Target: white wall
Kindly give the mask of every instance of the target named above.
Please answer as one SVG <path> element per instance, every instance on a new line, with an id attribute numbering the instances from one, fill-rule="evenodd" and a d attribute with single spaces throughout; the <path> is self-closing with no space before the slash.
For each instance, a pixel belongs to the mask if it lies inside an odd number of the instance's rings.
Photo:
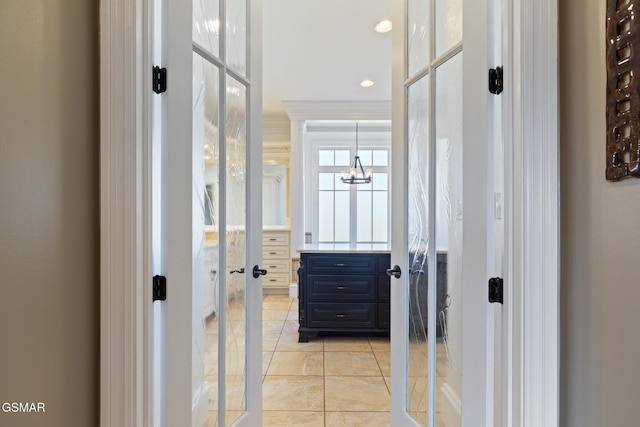
<path id="1" fill-rule="evenodd" d="M 640 179 L 611 184 L 605 180 L 605 96 L 606 92 L 605 55 L 605 0 L 560 0 L 560 38 L 561 174 L 561 353 L 561 427 L 629 427 L 639 425 L 638 402 L 640 385 Z"/>

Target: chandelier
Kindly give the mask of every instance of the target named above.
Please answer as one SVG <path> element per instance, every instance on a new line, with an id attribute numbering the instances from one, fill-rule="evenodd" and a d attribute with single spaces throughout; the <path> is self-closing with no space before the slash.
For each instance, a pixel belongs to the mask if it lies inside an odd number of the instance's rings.
<path id="1" fill-rule="evenodd" d="M 368 184 L 372 182 L 372 172 L 370 169 L 365 172 L 360 159 L 358 155 L 358 123 L 356 123 L 356 154 L 354 158 L 353 164 L 351 165 L 350 170 L 342 175 L 341 180 L 343 183 L 350 184 Z"/>

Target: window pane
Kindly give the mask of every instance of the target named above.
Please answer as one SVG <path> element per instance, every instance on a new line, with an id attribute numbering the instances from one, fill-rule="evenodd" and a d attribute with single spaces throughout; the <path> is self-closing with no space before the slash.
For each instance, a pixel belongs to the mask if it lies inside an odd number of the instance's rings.
<path id="1" fill-rule="evenodd" d="M 322 242 L 329 242 L 333 241 L 334 221 L 334 202 L 333 197 L 334 193 L 331 191 L 319 191 L 319 206 L 321 207 L 318 212 L 318 239 Z"/>
<path id="2" fill-rule="evenodd" d="M 226 8 L 226 48 L 227 64 L 243 75 L 246 75 L 247 69 L 247 0 L 228 0 L 225 2 Z"/>
<path id="3" fill-rule="evenodd" d="M 192 33 L 193 41 L 199 44 L 209 52 L 215 56 L 219 56 L 220 23 L 219 12 L 219 0 L 193 0 L 193 24 Z"/>
<path id="4" fill-rule="evenodd" d="M 341 191 L 349 191 L 350 189 L 350 184 L 342 183 L 341 178 L 342 174 L 338 173 L 334 174 L 335 185 L 335 189 Z"/>
<path id="5" fill-rule="evenodd" d="M 371 166 L 372 164 L 372 151 L 370 150 L 359 150 L 358 153 L 359 156 L 363 166 L 366 168 Z"/>
<path id="6" fill-rule="evenodd" d="M 376 191 L 372 193 L 373 197 L 373 241 L 379 241 L 383 242 L 388 240 L 388 192 L 384 191 Z"/>
<path id="7" fill-rule="evenodd" d="M 365 191 L 371 191 L 372 189 L 372 184 L 370 183 L 368 184 L 360 184 L 356 185 L 357 189 L 358 192 Z M 375 181 L 375 177 L 374 175 L 374 179 Z"/>
<path id="8" fill-rule="evenodd" d="M 435 193 L 436 213 L 435 247 L 444 251 L 437 256 L 437 271 L 447 271 L 446 275 L 437 274 L 436 299 L 436 330 L 441 332 L 442 339 L 437 346 L 436 368 L 441 374 L 442 385 L 458 392 L 462 389 L 462 367 L 461 362 L 462 332 L 462 281 L 463 249 L 463 221 L 461 208 L 463 204 L 463 158 L 462 117 L 463 99 L 462 92 L 463 58 L 461 52 L 436 69 L 436 111 L 435 136 L 437 165 L 431 176 L 435 179 Z M 460 415 L 447 418 L 447 426 L 458 427 L 462 425 Z M 436 423 L 443 421 L 440 413 L 437 413 Z M 448 1 L 448 7 L 456 2 Z M 439 223 L 438 214 L 443 218 Z"/>
<path id="9" fill-rule="evenodd" d="M 372 182 L 374 191 L 375 190 L 387 190 L 388 188 L 388 174 L 386 173 L 376 173 L 373 177 L 373 181 Z"/>
<path id="10" fill-rule="evenodd" d="M 407 77 L 411 76 L 419 70 L 426 66 L 428 63 L 430 37 L 428 25 L 429 17 L 429 2 L 422 0 L 408 0 L 407 7 Z"/>
<path id="11" fill-rule="evenodd" d="M 362 191 L 357 193 L 357 242 L 367 242 L 371 241 L 372 233 L 372 193 L 369 191 Z"/>
<path id="12" fill-rule="evenodd" d="M 346 166 L 346 167 L 350 166 L 351 162 L 351 155 L 349 150 L 336 150 L 335 153 L 335 165 L 338 166 Z"/>
<path id="13" fill-rule="evenodd" d="M 349 204 L 350 195 L 348 191 L 336 191 L 335 194 L 335 242 L 350 242 L 350 202 Z M 325 209 L 324 205 L 320 205 L 320 211 L 326 210 Z"/>
<path id="14" fill-rule="evenodd" d="M 319 150 L 318 157 L 318 162 L 319 166 L 333 166 L 334 164 L 334 151 L 332 150 Z"/>
<path id="15" fill-rule="evenodd" d="M 319 186 L 319 190 L 333 190 L 334 188 L 333 183 L 334 185 L 334 174 L 330 173 L 319 173 L 319 178 L 318 182 Z"/>
<path id="16" fill-rule="evenodd" d="M 373 160 L 372 165 L 375 166 L 388 166 L 388 151 L 386 150 L 373 150 Z"/>
<path id="17" fill-rule="evenodd" d="M 436 51 L 436 56 L 440 55 L 460 41 L 462 41 L 462 0 L 437 0 L 435 9 Z"/>

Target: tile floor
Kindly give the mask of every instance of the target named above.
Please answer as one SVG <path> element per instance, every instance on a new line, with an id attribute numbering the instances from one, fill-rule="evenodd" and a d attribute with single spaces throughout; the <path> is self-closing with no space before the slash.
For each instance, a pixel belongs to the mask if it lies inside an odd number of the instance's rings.
<path id="1" fill-rule="evenodd" d="M 389 337 L 329 337 L 311 338 L 308 343 L 298 343 L 298 300 L 285 295 L 266 295 L 263 300 L 263 427 L 289 426 L 294 427 L 389 427 L 390 421 L 390 350 Z M 232 386 L 243 382 L 241 377 L 232 371 L 227 377 L 227 384 L 236 390 L 227 392 L 228 410 L 228 422 L 234 418 L 234 396 L 242 396 L 244 390 Z M 227 360 L 244 360 L 244 345 L 226 345 Z M 215 384 L 215 363 L 218 355 L 208 355 L 205 364 L 209 381 Z M 207 322 L 207 338 L 210 343 L 217 339 L 214 322 Z M 426 408 L 426 395 L 421 395 L 411 404 L 418 408 Z M 419 420 L 426 419 L 425 409 L 417 409 L 415 415 Z M 216 426 L 215 408 L 211 408 L 210 427 Z M 418 378 L 415 382 L 426 386 L 426 378 Z M 210 394 L 210 401 L 217 402 L 217 396 Z"/>

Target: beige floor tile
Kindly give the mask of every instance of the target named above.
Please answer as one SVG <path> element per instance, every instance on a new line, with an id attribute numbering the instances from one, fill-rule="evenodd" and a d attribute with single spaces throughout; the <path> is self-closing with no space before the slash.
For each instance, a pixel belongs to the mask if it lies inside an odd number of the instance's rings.
<path id="1" fill-rule="evenodd" d="M 324 345 L 322 340 L 312 340 L 307 343 L 298 343 L 299 336 L 300 335 L 296 333 L 292 334 L 287 334 L 283 333 L 280 338 L 277 344 L 276 351 L 323 351 Z"/>
<path id="2" fill-rule="evenodd" d="M 280 411 L 298 411 L 303 408 L 309 411 L 324 411 L 324 382 L 322 376 L 267 376 L 263 384 L 263 410 Z"/>
<path id="3" fill-rule="evenodd" d="M 263 411 L 263 427 L 325 427 L 324 412 L 305 412 L 283 411 Z"/>
<path id="4" fill-rule="evenodd" d="M 391 355 L 390 351 L 374 351 L 374 355 L 377 361 L 383 376 L 391 376 L 391 368 L 390 364 L 391 360 Z"/>
<path id="5" fill-rule="evenodd" d="M 290 299 L 288 295 L 266 295 L 262 301 L 263 309 L 289 309 L 292 303 L 292 299 Z"/>
<path id="6" fill-rule="evenodd" d="M 275 351 L 277 345 L 279 340 L 280 336 L 279 334 L 263 334 L 263 344 L 262 342 L 263 351 L 271 351 L 271 352 Z"/>
<path id="7" fill-rule="evenodd" d="M 325 427 L 390 427 L 390 412 L 326 412 L 326 422 Z"/>
<path id="8" fill-rule="evenodd" d="M 323 375 L 323 352 L 275 352 L 271 361 L 267 375 L 310 375 L 319 376 Z"/>
<path id="9" fill-rule="evenodd" d="M 379 351 L 390 351 L 390 341 L 389 337 L 370 337 L 369 339 L 370 345 L 374 352 Z"/>
<path id="10" fill-rule="evenodd" d="M 286 320 L 292 320 L 298 322 L 299 320 L 299 313 L 298 306 L 296 303 L 294 306 L 293 304 L 289 310 Z"/>
<path id="11" fill-rule="evenodd" d="M 273 356 L 273 352 L 263 352 L 262 363 L 262 375 L 266 375 L 267 371 L 269 367 Z"/>
<path id="12" fill-rule="evenodd" d="M 381 372 L 377 362 L 372 352 L 325 352 L 325 375 L 336 376 L 382 376 Z"/>
<path id="13" fill-rule="evenodd" d="M 324 340 L 324 350 L 328 352 L 329 351 L 343 352 L 346 351 L 362 351 L 371 352 L 371 346 L 367 338 L 357 337 L 325 337 Z"/>
<path id="14" fill-rule="evenodd" d="M 285 321 L 283 320 L 266 320 L 262 322 L 263 324 L 263 335 L 279 334 L 281 333 L 284 326 Z"/>
<path id="15" fill-rule="evenodd" d="M 289 309 L 264 309 L 263 312 L 263 321 L 282 321 L 286 320 L 289 313 Z"/>
<path id="16" fill-rule="evenodd" d="M 342 376 L 325 376 L 325 407 L 327 412 L 363 411 L 386 412 L 390 411 L 390 395 L 382 377 L 364 377 Z"/>
<path id="17" fill-rule="evenodd" d="M 299 324 L 297 320 L 286 320 L 282 331 L 283 334 L 288 334 L 297 333 L 299 329 Z"/>

